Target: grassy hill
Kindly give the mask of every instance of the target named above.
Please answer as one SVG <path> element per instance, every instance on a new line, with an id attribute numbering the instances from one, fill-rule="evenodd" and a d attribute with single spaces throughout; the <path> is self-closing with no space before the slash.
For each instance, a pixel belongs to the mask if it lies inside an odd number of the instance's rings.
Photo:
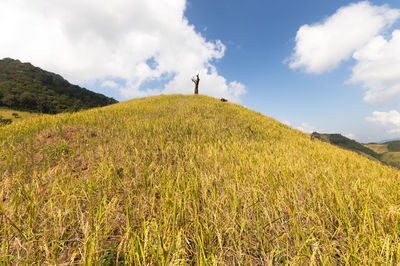
<path id="1" fill-rule="evenodd" d="M 32 118 L 40 116 L 42 114 L 26 112 L 14 110 L 4 107 L 0 107 L 0 117 L 2 117 L 4 119 L 10 119 L 12 122 L 17 121 L 21 121 Z"/>
<path id="2" fill-rule="evenodd" d="M 35 118 L 0 128 L 0 261 L 4 264 L 113 264 L 120 263 L 141 265 L 192 264 L 259 264 L 362 264 L 398 264 L 400 260 L 400 171 L 369 160 L 356 154 L 323 142 L 310 140 L 309 136 L 267 117 L 238 105 L 199 95 L 195 96 L 170 95 L 138 99 L 76 113 Z"/>
<path id="3" fill-rule="evenodd" d="M 0 107 L 0 127 L 3 126 L 10 124 L 14 122 L 22 121 L 28 119 L 40 116 L 43 116 L 44 114 L 25 112 L 14 110 L 4 107 Z"/>
<path id="4" fill-rule="evenodd" d="M 52 114 L 63 112 L 69 112 L 112 104 L 117 102 L 116 100 L 69 83 L 59 75 L 45 71 L 28 63 L 22 63 L 18 60 L 7 58 L 0 60 L 0 106 L 2 106 L 21 111 L 25 111 Z"/>
<path id="5" fill-rule="evenodd" d="M 391 165 L 395 167 L 400 168 L 400 141 L 390 141 L 380 144 L 366 144 L 364 145 L 372 150 L 373 150 L 379 155 L 381 160 L 387 164 Z"/>

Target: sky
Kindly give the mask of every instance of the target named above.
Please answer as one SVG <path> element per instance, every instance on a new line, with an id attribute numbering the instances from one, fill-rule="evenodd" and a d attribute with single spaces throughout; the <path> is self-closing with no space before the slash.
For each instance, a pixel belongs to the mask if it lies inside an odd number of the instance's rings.
<path id="1" fill-rule="evenodd" d="M 122 101 L 134 98 L 161 94 L 180 93 L 189 94 L 193 93 L 192 75 L 200 74 L 200 93 L 216 97 L 223 97 L 271 117 L 305 132 L 339 133 L 362 142 L 375 142 L 387 139 L 400 138 L 400 1 L 389 0 L 385 1 L 304 0 L 300 1 L 286 0 L 275 1 L 263 0 L 112 0 L 0 0 L 0 58 L 11 57 L 59 74 L 71 82 Z"/>

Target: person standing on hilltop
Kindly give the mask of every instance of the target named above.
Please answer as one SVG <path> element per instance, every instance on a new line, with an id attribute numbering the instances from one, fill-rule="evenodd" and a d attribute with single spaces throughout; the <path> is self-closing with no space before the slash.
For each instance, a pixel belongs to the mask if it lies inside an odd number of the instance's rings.
<path id="1" fill-rule="evenodd" d="M 197 94 L 198 94 L 198 89 L 200 80 L 199 75 L 198 73 L 195 78 L 194 76 L 192 79 L 192 80 L 195 84 L 195 89 L 194 93 Z"/>

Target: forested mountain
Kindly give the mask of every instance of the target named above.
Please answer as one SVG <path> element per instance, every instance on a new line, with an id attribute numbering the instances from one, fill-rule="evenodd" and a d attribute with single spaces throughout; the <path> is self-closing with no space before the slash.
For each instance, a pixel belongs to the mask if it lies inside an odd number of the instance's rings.
<path id="1" fill-rule="evenodd" d="M 43 70 L 28 63 L 22 63 L 18 60 L 6 58 L 0 61 L 0 106 L 5 106 L 17 110 L 53 114 L 63 112 L 69 112 L 112 104 L 117 102 L 115 99 L 107 97 L 101 94 L 93 92 L 70 83 L 59 75 Z"/>

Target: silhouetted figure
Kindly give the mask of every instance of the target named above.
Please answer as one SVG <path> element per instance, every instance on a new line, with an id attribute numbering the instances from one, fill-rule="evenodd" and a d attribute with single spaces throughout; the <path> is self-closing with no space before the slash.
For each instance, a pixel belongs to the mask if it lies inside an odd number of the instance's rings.
<path id="1" fill-rule="evenodd" d="M 222 101 L 220 102 L 227 102 L 227 99 L 223 98 L 219 99 Z"/>
<path id="2" fill-rule="evenodd" d="M 196 77 L 193 77 L 192 80 L 195 84 L 195 89 L 194 93 L 197 94 L 198 94 L 199 83 L 200 81 L 199 74 L 197 74 Z"/>

